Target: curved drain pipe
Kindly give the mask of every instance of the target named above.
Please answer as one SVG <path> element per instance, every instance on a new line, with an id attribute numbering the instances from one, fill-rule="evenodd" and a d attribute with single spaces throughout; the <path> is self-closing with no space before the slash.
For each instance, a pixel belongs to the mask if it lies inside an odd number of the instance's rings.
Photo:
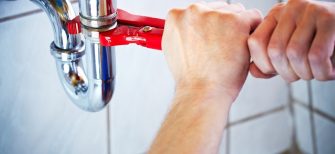
<path id="1" fill-rule="evenodd" d="M 80 1 L 80 8 L 86 11 L 80 11 L 83 32 L 85 40 L 82 40 L 80 34 L 73 35 L 68 33 L 66 25 L 68 22 L 76 17 L 71 4 L 68 0 L 31 0 L 40 6 L 47 14 L 52 25 L 54 33 L 54 41 L 50 44 L 51 54 L 55 57 L 58 74 L 63 87 L 70 98 L 77 106 L 84 110 L 94 112 L 101 110 L 108 104 L 112 97 L 114 90 L 115 68 L 115 55 L 113 47 L 106 47 L 100 45 L 98 37 L 99 32 L 115 27 L 116 23 L 116 19 L 115 6 L 113 6 L 113 0 L 84 0 Z M 85 54 L 86 60 L 85 62 L 83 58 Z M 102 7 L 108 7 L 108 9 L 100 8 Z M 99 1 L 103 1 L 107 4 L 102 3 Z M 93 6 L 88 6 L 89 4 Z"/>

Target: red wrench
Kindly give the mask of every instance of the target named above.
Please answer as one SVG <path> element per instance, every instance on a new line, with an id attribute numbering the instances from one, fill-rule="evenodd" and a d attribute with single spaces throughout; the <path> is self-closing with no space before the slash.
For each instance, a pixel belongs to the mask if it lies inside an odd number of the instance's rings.
<path id="1" fill-rule="evenodd" d="M 117 16 L 117 27 L 108 31 L 102 32 L 99 35 L 101 45 L 106 46 L 110 46 L 127 45 L 133 43 L 149 48 L 154 49 L 161 50 L 161 42 L 164 29 L 165 20 L 161 19 L 143 16 L 135 15 L 129 13 L 123 10 L 119 9 L 117 11 L 118 15 Z M 68 22 L 67 27 L 70 34 L 77 34 L 81 32 L 79 16 L 74 19 Z"/>

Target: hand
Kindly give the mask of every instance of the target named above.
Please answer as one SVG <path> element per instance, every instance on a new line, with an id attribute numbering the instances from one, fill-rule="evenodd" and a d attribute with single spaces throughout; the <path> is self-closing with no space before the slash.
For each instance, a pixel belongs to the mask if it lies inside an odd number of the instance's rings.
<path id="1" fill-rule="evenodd" d="M 243 6 L 239 4 L 228 5 L 227 3 L 220 1 L 208 3 L 196 3 L 185 9 L 174 9 L 170 11 L 166 21 L 162 43 L 162 47 L 170 69 L 176 81 L 176 92 L 170 112 L 169 112 L 148 153 L 217 153 L 218 151 L 231 104 L 237 96 L 246 78 L 250 62 L 250 57 L 247 45 L 247 40 L 251 31 L 261 22 L 261 16 L 257 10 L 245 10 Z"/>
<path id="2" fill-rule="evenodd" d="M 247 45 L 247 40 L 251 31 L 260 23 L 262 19 L 258 10 L 246 10 L 241 4 L 228 4 L 222 1 L 208 3 L 204 2 L 200 3 L 196 3 L 190 6 L 186 9 L 174 9 L 170 11 L 166 21 L 165 30 L 163 35 L 162 46 L 164 52 L 170 69 L 176 82 L 177 89 L 209 89 L 219 91 L 222 93 L 227 93 L 235 100 L 246 78 L 249 69 L 250 57 Z"/>
<path id="3" fill-rule="evenodd" d="M 318 80 L 331 80 L 335 79 L 334 63 L 332 65 L 335 37 L 335 3 L 303 0 L 291 0 L 286 4 L 282 3 L 274 7 L 248 40 L 250 52 L 253 62 L 250 67 L 250 72 L 256 77 L 267 78 L 278 74 L 288 82 L 292 82 L 300 79 L 309 80 L 314 78 Z"/>

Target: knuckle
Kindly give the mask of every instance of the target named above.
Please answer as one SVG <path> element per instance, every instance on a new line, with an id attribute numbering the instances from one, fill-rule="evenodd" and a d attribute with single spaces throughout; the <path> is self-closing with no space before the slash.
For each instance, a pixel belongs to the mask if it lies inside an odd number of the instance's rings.
<path id="1" fill-rule="evenodd" d="M 301 79 L 306 80 L 312 80 L 313 79 L 313 75 L 312 74 L 309 70 L 310 69 L 303 68 L 305 69 L 296 69 L 296 73 L 298 77 L 299 76 Z"/>
<path id="2" fill-rule="evenodd" d="M 260 71 L 265 74 L 274 74 L 275 73 L 275 69 L 274 71 L 270 65 L 264 65 L 261 67 L 259 67 Z"/>
<path id="3" fill-rule="evenodd" d="M 201 12 L 200 11 L 201 9 L 199 8 L 201 8 L 199 3 L 192 3 L 192 4 L 188 6 L 187 10 L 193 13 Z"/>
<path id="4" fill-rule="evenodd" d="M 308 59 L 310 63 L 316 65 L 320 65 L 325 59 L 326 61 L 326 57 L 325 54 L 318 49 L 313 49 L 309 52 L 308 57 Z"/>
<path id="5" fill-rule="evenodd" d="M 307 75 L 303 74 L 305 75 L 301 75 L 301 79 L 306 80 L 312 80 L 313 79 L 312 75 Z"/>
<path id="6" fill-rule="evenodd" d="M 251 49 L 255 48 L 259 48 L 257 47 L 261 46 L 261 42 L 259 37 L 258 36 L 253 34 L 253 35 L 250 36 L 247 41 L 248 45 L 251 50 L 252 53 L 253 50 Z"/>
<path id="7" fill-rule="evenodd" d="M 264 62 L 259 62 L 259 66 L 258 64 L 257 66 L 262 73 L 265 74 L 272 75 L 270 74 L 275 74 L 276 72 L 270 63 L 271 62 L 266 62 L 262 61 Z M 255 63 L 258 61 L 254 61 Z"/>
<path id="8" fill-rule="evenodd" d="M 281 12 L 285 5 L 285 3 L 278 3 L 274 5 L 274 8 L 273 6 L 269 13 L 269 15 L 276 15 Z"/>
<path id="9" fill-rule="evenodd" d="M 313 14 L 319 10 L 321 8 L 316 4 L 312 3 L 308 3 L 306 7 L 306 13 L 311 14 Z"/>
<path id="10" fill-rule="evenodd" d="M 299 80 L 300 78 L 296 76 L 291 76 L 293 77 L 285 77 L 284 80 L 285 80 L 289 83 L 292 83 Z"/>
<path id="11" fill-rule="evenodd" d="M 299 80 L 301 78 L 294 73 L 295 72 L 290 72 L 292 73 L 281 74 L 281 76 L 286 82 L 291 83 Z"/>
<path id="12" fill-rule="evenodd" d="M 296 61 L 302 58 L 301 51 L 302 50 L 299 46 L 295 45 L 291 45 L 287 47 L 286 52 L 288 59 L 292 61 Z"/>
<path id="13" fill-rule="evenodd" d="M 276 61 L 281 59 L 283 55 L 281 51 L 276 47 L 272 45 L 271 44 L 268 48 L 268 54 L 271 60 Z"/>
<path id="14" fill-rule="evenodd" d="M 222 13 L 221 18 L 234 24 L 238 24 L 240 22 L 239 18 L 237 14 L 229 13 Z"/>
<path id="15" fill-rule="evenodd" d="M 176 18 L 181 15 L 184 11 L 185 10 L 179 9 L 174 8 L 174 9 L 169 10 L 168 15 L 167 19 L 168 17 L 168 19 L 171 18 Z"/>
<path id="16" fill-rule="evenodd" d="M 318 75 L 314 77 L 316 78 L 315 79 L 319 81 L 324 81 L 331 80 L 325 75 Z"/>
<path id="17" fill-rule="evenodd" d="M 327 26 L 331 26 L 335 25 L 335 13 L 328 11 L 330 10 L 324 10 L 326 11 L 322 11 L 322 12 L 319 19 L 320 24 L 329 27 Z"/>
<path id="18" fill-rule="evenodd" d="M 243 24 L 241 20 L 240 19 L 237 14 L 231 13 L 227 13 L 216 11 L 207 11 L 203 13 L 202 16 L 204 18 L 207 20 L 211 20 L 216 23 L 223 25 L 223 27 L 236 27 L 243 26 Z"/>
<path id="19" fill-rule="evenodd" d="M 311 52 L 311 53 L 308 54 L 308 60 L 311 62 L 309 63 L 318 64 L 320 62 L 320 58 L 319 55 Z"/>
<path id="20" fill-rule="evenodd" d="M 284 2 L 280 2 L 282 3 L 276 3 L 272 9 L 273 10 L 277 9 L 281 9 L 287 4 Z"/>

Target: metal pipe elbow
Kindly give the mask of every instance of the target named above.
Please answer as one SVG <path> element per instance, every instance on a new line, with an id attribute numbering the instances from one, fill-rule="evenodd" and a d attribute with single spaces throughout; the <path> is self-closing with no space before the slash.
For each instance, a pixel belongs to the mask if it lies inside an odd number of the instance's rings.
<path id="1" fill-rule="evenodd" d="M 99 42 L 87 36 L 85 42 L 81 40 L 81 35 L 79 34 L 73 35 L 69 34 L 66 24 L 76 17 L 71 4 L 68 0 L 31 0 L 40 6 L 47 14 L 51 22 L 54 32 L 54 40 L 51 44 L 50 48 L 51 50 L 51 54 L 55 57 L 58 75 L 63 86 L 67 94 L 77 106 L 84 110 L 94 112 L 101 110 L 108 104 L 112 97 L 114 90 L 115 64 L 115 57 L 114 48 L 101 46 Z M 83 58 L 85 54 L 86 60 L 86 64 Z"/>
<path id="2" fill-rule="evenodd" d="M 88 63 L 86 71 L 83 66 L 83 58 L 85 50 L 84 45 L 72 50 L 66 50 L 57 48 L 53 42 L 50 47 L 51 49 L 51 54 L 55 57 L 57 70 L 58 75 L 63 87 L 67 94 L 71 99 L 73 103 L 77 105 L 81 109 L 92 112 L 100 111 L 102 109 L 108 104 L 112 97 L 114 90 L 114 71 L 110 69 L 111 78 L 101 79 L 96 79 L 90 70 L 95 70 L 94 66 Z M 91 56 L 87 54 L 87 60 L 89 61 Z M 115 55 L 111 55 L 112 57 Z"/>
<path id="3" fill-rule="evenodd" d="M 76 16 L 71 4 L 68 0 L 30 0 L 42 8 L 48 16 L 53 28 L 54 34 L 54 43 L 55 43 L 57 47 L 64 49 L 69 49 L 74 48 L 80 44 L 81 43 L 81 39 L 80 34 L 72 35 L 68 33 L 68 30 L 66 25 L 68 21 L 74 19 Z"/>

